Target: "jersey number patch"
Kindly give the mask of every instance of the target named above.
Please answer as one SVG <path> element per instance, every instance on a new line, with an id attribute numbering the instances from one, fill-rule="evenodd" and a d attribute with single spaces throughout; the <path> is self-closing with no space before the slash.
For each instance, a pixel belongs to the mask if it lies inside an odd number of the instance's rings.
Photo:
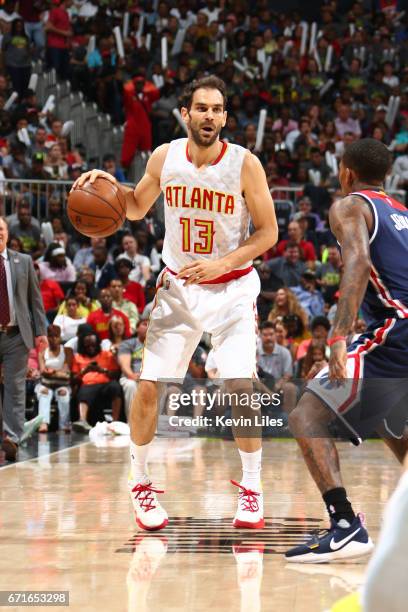
<path id="1" fill-rule="evenodd" d="M 191 218 L 180 218 L 180 223 L 182 227 L 182 252 L 190 252 L 192 251 L 197 254 L 208 254 L 212 253 L 213 247 L 213 240 L 215 232 L 214 227 L 214 222 L 208 220 L 194 219 L 193 226 L 198 229 L 197 234 L 199 240 L 192 244 L 191 237 Z"/>

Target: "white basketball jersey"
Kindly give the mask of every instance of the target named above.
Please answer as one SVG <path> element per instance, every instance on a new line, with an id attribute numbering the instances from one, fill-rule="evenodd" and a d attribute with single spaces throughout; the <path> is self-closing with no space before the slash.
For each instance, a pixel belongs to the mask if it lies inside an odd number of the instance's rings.
<path id="1" fill-rule="evenodd" d="M 199 259 L 218 259 L 236 249 L 247 239 L 249 232 L 250 215 L 241 191 L 241 171 L 246 149 L 234 144 L 224 143 L 220 154 L 213 164 L 197 169 L 191 161 L 188 153 L 187 138 L 171 141 L 161 174 L 161 188 L 164 194 L 165 220 L 165 236 L 162 257 L 166 265 L 173 271 L 177 272 L 185 265 Z M 252 262 L 246 262 L 240 268 L 247 268 Z"/>

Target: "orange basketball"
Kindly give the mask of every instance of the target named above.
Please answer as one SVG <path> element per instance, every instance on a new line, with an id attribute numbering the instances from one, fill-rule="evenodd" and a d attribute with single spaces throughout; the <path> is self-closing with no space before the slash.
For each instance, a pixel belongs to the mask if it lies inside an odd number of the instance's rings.
<path id="1" fill-rule="evenodd" d="M 112 235 L 121 227 L 125 220 L 126 216 L 126 209 L 125 194 L 120 186 L 113 184 L 107 179 L 99 177 L 92 184 L 88 181 L 82 186 L 76 189 L 70 193 L 67 203 L 67 214 L 73 226 L 81 233 L 89 237 L 106 237 Z"/>

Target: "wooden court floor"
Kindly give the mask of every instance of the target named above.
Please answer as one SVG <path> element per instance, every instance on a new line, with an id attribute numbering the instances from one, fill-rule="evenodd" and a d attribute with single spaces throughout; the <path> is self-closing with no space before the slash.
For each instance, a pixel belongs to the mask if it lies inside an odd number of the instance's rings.
<path id="1" fill-rule="evenodd" d="M 308 531 L 324 525 L 326 520 L 320 497 L 308 475 L 294 440 L 271 440 L 264 443 L 263 478 L 267 527 L 260 531 L 236 530 L 231 527 L 231 519 L 235 511 L 236 489 L 228 483 L 230 478 L 240 479 L 240 465 L 234 442 L 189 438 L 156 439 L 152 451 L 150 471 L 156 485 L 166 489 L 162 499 L 171 519 L 166 530 L 153 534 L 141 532 L 135 524 L 127 491 L 128 453 L 125 439 L 119 437 L 99 448 L 88 442 L 49 455 L 8 466 L 0 470 L 1 498 L 0 590 L 64 590 L 70 592 L 70 611 L 145 612 L 195 611 L 282 612 L 317 612 L 328 610 L 337 599 L 359 588 L 363 581 L 366 562 L 313 566 L 286 565 L 281 552 L 301 540 Z M 377 535 L 384 506 L 398 480 L 399 468 L 391 455 L 378 440 L 356 448 L 343 442 L 340 448 L 345 480 L 355 508 L 365 512 L 372 537 Z M 3 610 L 25 610 L 25 607 L 8 607 Z"/>

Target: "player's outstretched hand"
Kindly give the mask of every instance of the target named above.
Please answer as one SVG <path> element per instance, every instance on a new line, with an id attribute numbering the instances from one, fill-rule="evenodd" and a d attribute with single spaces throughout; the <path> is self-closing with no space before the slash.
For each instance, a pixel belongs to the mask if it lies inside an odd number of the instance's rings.
<path id="1" fill-rule="evenodd" d="M 347 371 L 346 367 L 347 361 L 347 346 L 345 340 L 339 340 L 333 344 L 332 343 L 329 362 L 329 379 L 333 382 L 339 382 L 344 381 L 347 377 Z"/>
<path id="2" fill-rule="evenodd" d="M 104 171 L 97 169 L 96 169 L 83 173 L 74 183 L 71 189 L 71 191 L 77 188 L 82 187 L 88 180 L 92 184 L 98 178 L 103 178 L 108 180 L 114 184 L 118 184 L 116 178 L 112 175 Z"/>
<path id="3" fill-rule="evenodd" d="M 206 261 L 208 260 L 202 260 L 194 262 L 183 267 L 177 275 L 177 278 L 186 280 L 185 281 L 184 285 L 198 284 L 212 280 L 228 272 L 224 265 L 218 260 Z"/>

